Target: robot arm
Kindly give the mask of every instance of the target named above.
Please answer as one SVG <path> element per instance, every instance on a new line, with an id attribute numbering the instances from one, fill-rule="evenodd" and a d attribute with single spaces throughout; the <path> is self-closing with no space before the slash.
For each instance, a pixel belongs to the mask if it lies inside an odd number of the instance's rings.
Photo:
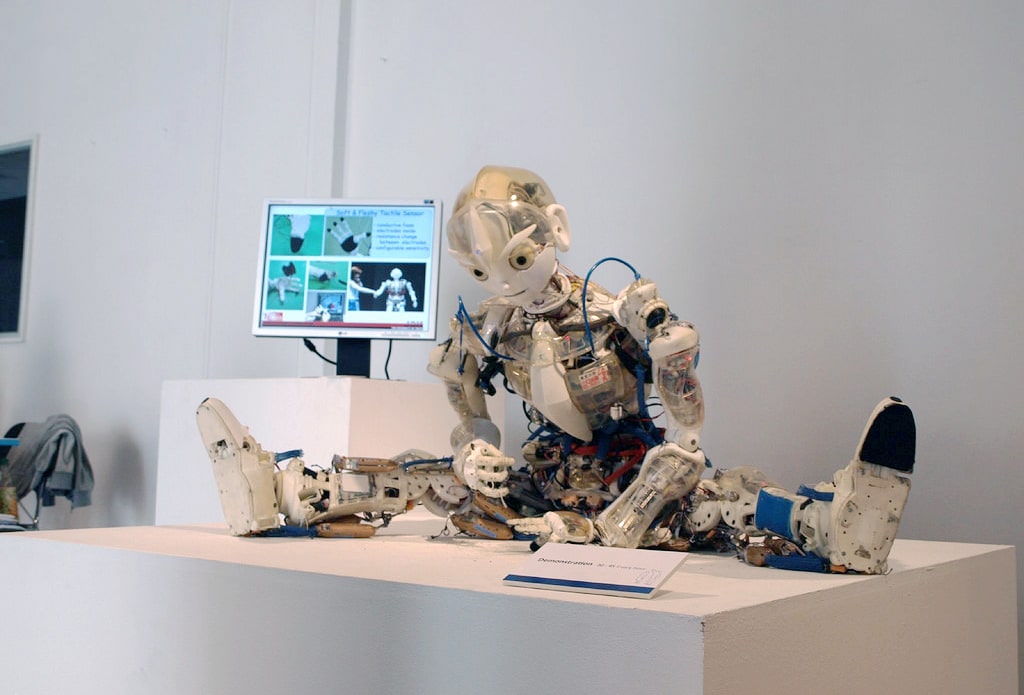
<path id="1" fill-rule="evenodd" d="M 677 431 L 673 439 L 647 451 L 639 472 L 626 490 L 608 507 L 603 511 L 595 523 L 597 534 L 603 544 L 618 547 L 632 548 L 651 542 L 661 542 L 656 533 L 651 537 L 651 527 L 667 503 L 682 498 L 696 486 L 708 461 L 700 447 L 700 434 L 703 421 L 703 404 L 700 387 L 694 372 L 698 350 L 697 334 L 691 325 L 674 322 L 660 327 L 651 339 L 649 351 L 655 372 L 654 380 L 670 421 Z"/>
<path id="2" fill-rule="evenodd" d="M 704 413 L 702 391 L 696 373 L 696 367 L 699 355 L 699 334 L 692 324 L 675 320 L 653 282 L 641 278 L 632 283 L 620 293 L 613 306 L 613 312 L 618 320 L 642 346 L 646 346 L 652 362 L 655 385 L 673 425 L 680 430 L 676 441 L 685 450 L 692 453 L 699 452 Z"/>
<path id="3" fill-rule="evenodd" d="M 670 319 L 668 306 L 658 293 L 657 286 L 650 280 L 639 278 L 623 290 L 618 296 L 613 306 L 613 312 L 618 322 L 625 327 L 641 345 L 646 345 L 653 331 Z"/>
<path id="4" fill-rule="evenodd" d="M 493 333 L 509 312 L 505 308 L 488 312 L 481 322 L 483 326 L 482 333 L 464 334 L 460 324 L 456 323 L 453 338 L 437 346 L 431 353 L 427 370 L 445 382 L 449 402 L 459 418 L 459 423 L 452 432 L 450 440 L 454 451 L 453 469 L 458 477 L 471 488 L 488 497 L 503 497 L 508 491 L 504 484 L 515 460 L 500 451 L 500 432 L 488 414 L 483 389 L 478 384 L 479 370 L 479 357 L 483 349 L 480 340 Z"/>
<path id="5" fill-rule="evenodd" d="M 406 282 L 406 288 L 410 298 L 413 307 L 416 308 L 418 307 L 418 301 L 417 296 L 414 290 L 412 282 Z"/>
<path id="6" fill-rule="evenodd" d="M 649 351 L 654 369 L 654 382 L 668 415 L 678 429 L 677 443 L 685 450 L 696 453 L 700 448 L 700 438 L 704 417 L 704 408 L 702 391 L 696 372 L 696 367 L 699 357 L 699 335 L 691 324 L 683 322 L 672 322 L 660 326 L 650 342 Z"/>
<path id="7" fill-rule="evenodd" d="M 455 411 L 459 419 L 459 424 L 450 436 L 454 449 L 460 448 L 471 440 L 483 436 L 483 425 L 477 425 L 477 421 L 490 422 L 483 393 L 476 383 L 479 372 L 479 366 L 475 355 L 459 351 L 456 341 L 452 339 L 433 348 L 429 358 L 428 371 L 441 379 L 445 384 L 449 403 Z M 478 429 L 481 430 L 479 437 L 475 434 Z M 493 441 L 496 445 L 501 442 Z"/>

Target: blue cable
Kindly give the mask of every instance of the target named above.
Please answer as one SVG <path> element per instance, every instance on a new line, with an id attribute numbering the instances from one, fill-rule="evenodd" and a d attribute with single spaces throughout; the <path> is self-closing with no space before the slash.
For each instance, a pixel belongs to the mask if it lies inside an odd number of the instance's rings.
<path id="1" fill-rule="evenodd" d="M 595 348 L 593 338 L 587 313 L 587 289 L 592 273 L 602 264 L 609 261 L 615 261 L 624 265 L 632 271 L 634 275 L 634 280 L 639 280 L 641 276 L 638 272 L 631 264 L 620 258 L 616 257 L 606 257 L 599 260 L 590 268 L 585 277 L 581 293 L 583 320 L 585 333 L 592 352 L 595 352 Z"/>
<path id="2" fill-rule="evenodd" d="M 587 311 L 587 289 L 592 273 L 602 264 L 609 261 L 614 261 L 626 266 L 633 274 L 635 280 L 641 279 L 641 275 L 633 265 L 618 257 L 605 257 L 596 262 L 586 274 L 581 294 L 581 301 L 585 333 L 592 353 L 596 353 L 594 342 Z M 643 393 L 645 368 L 638 362 L 635 371 L 637 386 L 638 415 L 644 419 L 650 419 Z M 645 355 L 647 353 L 646 346 L 642 346 Z"/>
<path id="3" fill-rule="evenodd" d="M 268 529 L 258 532 L 254 535 L 265 537 L 316 537 L 316 530 L 311 528 L 292 525 L 283 525 L 272 529 Z"/>
<path id="4" fill-rule="evenodd" d="M 468 323 L 472 331 L 482 346 L 492 354 L 500 359 L 511 361 L 511 357 L 502 354 L 498 352 L 485 341 L 474 324 L 465 307 L 461 295 L 458 297 L 459 305 L 459 309 L 456 315 L 456 319 L 461 323 Z M 460 354 L 462 350 L 461 342 L 462 338 L 460 330 Z"/>

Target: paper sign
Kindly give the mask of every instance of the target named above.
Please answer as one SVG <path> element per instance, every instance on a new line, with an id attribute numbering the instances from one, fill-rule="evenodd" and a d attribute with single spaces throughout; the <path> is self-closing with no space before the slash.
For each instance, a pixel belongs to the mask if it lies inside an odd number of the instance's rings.
<path id="1" fill-rule="evenodd" d="M 650 599 L 658 588 L 682 563 L 688 554 L 678 552 L 613 548 L 594 545 L 582 545 L 547 543 L 531 556 L 516 572 L 508 574 L 503 580 L 504 585 Z"/>

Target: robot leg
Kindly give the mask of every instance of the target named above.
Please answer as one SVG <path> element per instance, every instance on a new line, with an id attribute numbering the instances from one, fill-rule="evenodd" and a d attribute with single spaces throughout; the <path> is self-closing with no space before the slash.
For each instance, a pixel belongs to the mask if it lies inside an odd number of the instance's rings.
<path id="1" fill-rule="evenodd" d="M 802 569 L 828 569 L 876 574 L 886 573 L 887 561 L 909 493 L 910 480 L 900 474 L 913 472 L 916 441 L 916 428 L 911 410 L 897 398 L 886 398 L 871 413 L 853 460 L 846 467 L 836 472 L 832 483 L 820 483 L 813 488 L 802 487 L 795 495 L 776 487 L 765 487 L 759 492 L 754 523 L 758 528 L 794 542 L 808 555 L 807 561 L 780 557 L 778 553 L 768 553 L 763 564 Z"/>
<path id="2" fill-rule="evenodd" d="M 758 519 L 759 512 L 763 517 L 769 505 L 764 503 L 764 490 L 775 490 L 787 495 L 759 469 L 747 465 L 734 468 L 717 470 L 712 478 L 701 480 L 689 496 L 682 515 L 675 518 L 671 526 L 680 549 L 708 549 L 722 552 L 739 547 L 750 564 L 766 565 L 764 547 L 762 542 L 764 519 Z M 786 551 L 800 553 L 798 545 L 791 543 L 774 548 L 775 555 Z M 786 527 L 788 533 L 790 517 L 787 506 Z M 758 540 L 756 547 L 751 544 L 753 538 Z"/>
<path id="3" fill-rule="evenodd" d="M 910 489 L 910 479 L 901 475 L 913 472 L 916 447 L 916 425 L 910 408 L 897 398 L 889 398 L 882 401 L 873 411 L 862 436 L 854 460 L 834 475 L 835 493 L 831 510 L 831 563 L 866 573 L 883 573 L 887 571 L 887 558 L 896 534 Z"/>
<path id="4" fill-rule="evenodd" d="M 595 522 L 596 535 L 604 545 L 625 548 L 637 548 L 668 502 L 681 499 L 693 490 L 697 484 L 704 469 L 706 459 L 701 451 L 690 452 L 673 443 L 665 443 L 649 450 L 636 478 L 622 494 L 603 511 Z"/>
<path id="5" fill-rule="evenodd" d="M 242 536 L 277 528 L 280 524 L 275 486 L 275 464 L 274 455 L 264 450 L 224 403 L 215 398 L 207 398 L 197 408 L 197 423 L 203 443 L 211 460 L 225 518 L 232 534 Z"/>
<path id="6" fill-rule="evenodd" d="M 832 484 L 819 483 L 814 489 L 802 485 L 796 494 L 774 486 L 766 486 L 758 492 L 753 522 L 756 528 L 755 535 L 766 534 L 759 543 L 744 547 L 744 558 L 749 564 L 807 571 L 827 571 L 829 567 L 829 528 L 831 501 L 833 497 Z"/>

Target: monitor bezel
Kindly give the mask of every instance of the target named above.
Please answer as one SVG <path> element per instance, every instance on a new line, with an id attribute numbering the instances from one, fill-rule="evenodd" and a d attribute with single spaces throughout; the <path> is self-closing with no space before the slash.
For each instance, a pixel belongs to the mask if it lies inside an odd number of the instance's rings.
<path id="1" fill-rule="evenodd" d="M 436 340 L 437 332 L 439 273 L 442 247 L 443 205 L 441 199 L 429 198 L 414 199 L 406 198 L 374 198 L 324 197 L 320 198 L 270 198 L 263 200 L 252 319 L 252 336 L 263 337 L 324 339 Z M 264 299 L 267 291 L 268 269 L 271 261 L 272 217 L 274 209 L 281 206 L 294 206 L 328 208 L 339 207 L 431 207 L 434 215 L 427 271 L 423 274 L 427 297 L 421 298 L 425 325 L 420 329 L 414 330 L 391 326 L 358 326 L 317 325 L 316 321 L 297 325 L 263 325 Z M 386 258 L 359 256 L 370 262 L 378 262 Z"/>

